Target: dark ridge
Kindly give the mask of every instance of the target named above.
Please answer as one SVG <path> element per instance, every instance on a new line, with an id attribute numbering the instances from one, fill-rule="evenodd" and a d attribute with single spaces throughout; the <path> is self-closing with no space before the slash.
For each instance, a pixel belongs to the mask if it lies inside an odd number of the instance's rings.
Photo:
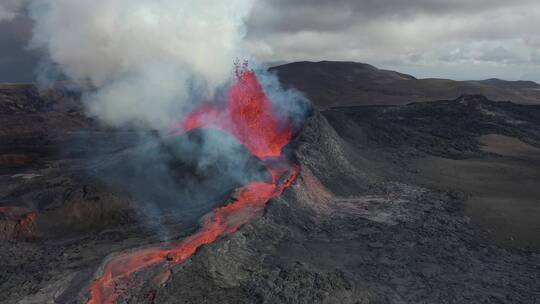
<path id="1" fill-rule="evenodd" d="M 397 72 L 380 69 L 368 64 L 351 62 L 324 61 L 320 62 L 308 62 L 304 61 L 277 66 L 269 69 L 277 74 L 283 84 L 287 87 L 293 87 L 305 93 L 319 109 L 323 109 L 340 106 L 373 105 L 395 105 L 436 100 L 447 100 L 454 99 L 463 94 L 481 94 L 492 100 L 507 100 L 523 104 L 540 104 L 540 85 L 529 81 L 507 81 L 496 79 L 491 79 L 480 81 L 457 81 L 446 79 L 417 79 L 410 75 Z"/>
<path id="2" fill-rule="evenodd" d="M 515 81 L 511 81 L 503 80 L 495 78 L 490 78 L 492 79 L 488 79 L 480 81 L 478 82 L 485 84 L 499 87 L 503 87 L 511 89 L 540 89 L 540 84 L 537 83 L 533 81 L 525 81 L 521 80 Z"/>

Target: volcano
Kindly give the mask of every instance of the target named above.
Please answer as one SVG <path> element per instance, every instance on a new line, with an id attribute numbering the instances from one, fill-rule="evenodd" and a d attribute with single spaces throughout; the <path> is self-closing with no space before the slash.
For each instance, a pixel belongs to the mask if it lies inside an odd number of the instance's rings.
<path id="1" fill-rule="evenodd" d="M 217 209 L 203 218 L 201 230 L 177 244 L 155 247 L 120 255 L 107 262 L 100 277 L 92 284 L 89 304 L 114 303 L 131 286 L 127 282 L 134 273 L 148 267 L 167 262 L 172 267 L 184 262 L 194 254 L 200 246 L 212 243 L 224 235 L 233 233 L 260 214 L 269 200 L 279 195 L 294 182 L 299 172 L 299 167 L 287 159 L 282 150 L 292 139 L 293 129 L 280 123 L 254 72 L 247 69 L 237 72 L 237 83 L 231 87 L 226 107 L 205 106 L 191 114 L 180 124 L 178 133 L 189 131 L 200 128 L 216 128 L 230 133 L 252 153 L 263 161 L 271 175 L 271 180 L 253 182 L 239 189 L 232 202 L 225 206 Z"/>
<path id="2" fill-rule="evenodd" d="M 222 100 L 197 108 L 174 126 L 165 139 L 147 131 L 106 128 L 83 114 L 79 93 L 61 89 L 45 93 L 25 85 L 0 85 L 0 140 L 8 145 L 0 145 L 0 236 L 0 303 L 285 303 L 537 303 L 540 274 L 538 210 L 540 159 L 540 110 L 539 106 L 493 101 L 481 95 L 463 95 L 456 98 L 392 105 L 343 105 L 315 110 L 300 130 L 280 113 L 251 70 L 243 69 Z M 192 165 L 199 148 L 179 148 L 182 141 L 203 142 L 206 137 L 232 142 L 244 162 L 233 162 L 227 167 L 210 165 L 202 168 Z M 186 182 L 188 176 L 201 181 L 221 174 L 231 179 L 206 193 L 210 203 L 203 199 L 175 214 L 175 195 L 153 195 Z M 154 187 L 152 180 L 162 169 L 171 173 L 173 180 L 159 180 L 156 192 L 134 197 L 134 190 Z M 141 208 L 140 202 L 153 199 L 165 202 L 162 214 Z M 122 172 L 120 163 L 139 162 L 139 170 Z M 235 180 L 227 175 L 235 170 L 246 171 L 246 180 Z M 115 182 L 127 175 L 134 175 L 123 184 Z M 96 178 L 106 171 L 112 180 Z M 159 226 L 171 234 L 165 236 L 154 227 Z M 216 164 L 228 163 L 226 158 L 216 158 Z M 153 139 L 141 145 L 140 137 Z M 159 160 L 165 167 L 151 166 Z M 89 161 L 88 155 L 99 155 Z"/>

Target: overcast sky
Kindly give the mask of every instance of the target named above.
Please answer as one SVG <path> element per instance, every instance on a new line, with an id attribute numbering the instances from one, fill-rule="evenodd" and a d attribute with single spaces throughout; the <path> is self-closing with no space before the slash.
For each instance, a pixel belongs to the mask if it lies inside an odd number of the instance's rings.
<path id="1" fill-rule="evenodd" d="M 480 79 L 494 77 L 506 79 L 528 79 L 540 81 L 540 1 L 535 0 L 317 0 L 259 0 L 248 23 L 248 47 L 263 62 L 286 62 L 304 60 L 341 60 L 365 62 L 384 68 L 389 68 L 412 74 L 418 77 L 439 77 L 459 79 Z M 39 52 L 24 50 L 31 35 L 31 21 L 23 14 L 13 15 L 24 0 L 0 0 L 0 81 L 23 81 L 31 78 L 33 68 L 38 62 Z"/>

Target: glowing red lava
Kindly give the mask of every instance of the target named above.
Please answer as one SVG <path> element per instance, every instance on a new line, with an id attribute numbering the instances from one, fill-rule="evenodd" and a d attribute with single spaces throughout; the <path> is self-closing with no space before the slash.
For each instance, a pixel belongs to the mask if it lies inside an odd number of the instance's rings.
<path id="1" fill-rule="evenodd" d="M 230 89 L 228 103 L 223 107 L 211 105 L 202 107 L 186 118 L 179 126 L 180 130 L 187 131 L 203 127 L 219 129 L 230 133 L 250 150 L 252 154 L 262 159 L 270 157 L 280 157 L 283 149 L 290 141 L 293 133 L 291 128 L 282 122 L 272 111 L 272 106 L 253 71 L 245 70 L 239 74 L 239 81 Z"/>
<path id="2" fill-rule="evenodd" d="M 256 156 L 262 160 L 271 174 L 271 180 L 253 182 L 239 189 L 233 202 L 223 207 L 218 208 L 203 218 L 202 227 L 199 231 L 176 244 L 161 245 L 118 255 L 105 264 L 102 275 L 92 285 L 90 291 L 91 297 L 88 303 L 92 304 L 116 302 L 129 286 L 128 281 L 133 274 L 145 268 L 165 263 L 171 267 L 182 263 L 192 256 L 202 245 L 213 243 L 221 236 L 235 232 L 242 226 L 261 214 L 269 200 L 278 196 L 295 181 L 299 173 L 299 167 L 283 155 L 283 149 L 292 140 L 293 130 L 282 122 L 275 114 L 269 101 L 254 72 L 246 68 L 238 73 L 238 82 L 230 88 L 228 103 L 222 107 L 211 105 L 202 107 L 191 114 L 178 127 L 178 133 L 200 128 L 216 128 L 230 133 Z"/>

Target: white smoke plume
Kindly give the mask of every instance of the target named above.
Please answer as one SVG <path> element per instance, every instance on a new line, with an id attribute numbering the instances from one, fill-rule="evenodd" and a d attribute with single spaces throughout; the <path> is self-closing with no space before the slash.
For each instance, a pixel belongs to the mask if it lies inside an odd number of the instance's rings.
<path id="1" fill-rule="evenodd" d="M 36 22 L 32 47 L 46 49 L 50 56 L 50 62 L 59 68 L 71 81 L 94 88 L 85 98 L 90 113 L 113 125 L 122 125 L 128 123 L 137 123 L 160 129 L 168 127 L 194 103 L 211 99 L 216 90 L 231 78 L 234 59 L 247 57 L 241 52 L 245 32 L 244 24 L 250 13 L 253 0 L 77 0 L 34 0 L 30 5 L 30 14 Z"/>
<path id="2" fill-rule="evenodd" d="M 9 21 L 15 18 L 20 11 L 20 10 L 24 8 L 25 4 L 26 1 L 22 0 L 2 0 L 0 3 L 0 22 L 7 21 Z"/>
<path id="3" fill-rule="evenodd" d="M 41 71 L 46 80 L 57 81 L 56 70 L 73 82 L 85 88 L 83 98 L 90 114 L 113 126 L 140 125 L 164 132 L 147 134 L 146 130 L 136 130 L 140 138 L 134 140 L 134 145 L 111 157 L 106 151 L 123 146 L 123 140 L 116 142 L 113 135 L 94 144 L 106 146 L 104 154 L 88 152 L 93 168 L 90 172 L 110 185 L 130 193 L 141 207 L 143 221 L 164 236 L 169 234 L 160 221 L 162 214 L 174 213 L 184 218 L 198 217 L 197 213 L 221 200 L 227 192 L 251 181 L 269 178 L 268 173 L 259 161 L 231 135 L 215 130 L 203 130 L 180 136 L 169 136 L 172 127 L 200 104 L 218 100 L 234 79 L 235 60 L 252 59 L 244 51 L 245 23 L 250 15 L 254 0 L 30 0 L 29 12 L 35 23 L 32 47 L 43 49 L 49 54 L 48 64 Z M 282 90 L 276 77 L 260 70 L 260 79 L 279 116 L 294 123 L 295 128 L 305 115 L 306 99 L 292 90 Z M 95 135 L 90 131 L 88 135 L 80 134 L 80 142 L 86 143 Z M 77 144 L 71 144 L 67 149 L 77 149 Z"/>

